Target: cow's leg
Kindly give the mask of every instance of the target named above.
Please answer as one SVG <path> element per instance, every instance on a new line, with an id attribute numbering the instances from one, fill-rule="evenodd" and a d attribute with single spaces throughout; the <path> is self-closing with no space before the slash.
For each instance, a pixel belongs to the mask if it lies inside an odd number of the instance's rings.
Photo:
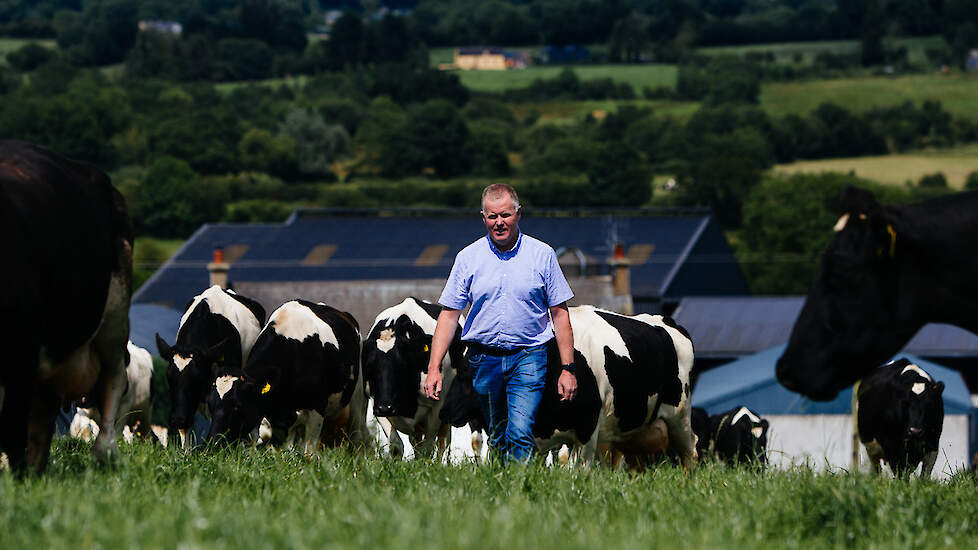
<path id="1" fill-rule="evenodd" d="M 0 410 L 0 451 L 5 452 L 8 466 L 15 472 L 22 471 L 26 463 L 27 432 L 28 418 L 30 411 L 30 396 L 34 391 L 30 389 L 29 391 L 11 391 L 5 397 L 2 410 Z"/>
<path id="2" fill-rule="evenodd" d="M 306 416 L 305 423 L 305 433 L 303 453 L 308 456 L 314 456 L 318 451 L 324 420 L 324 416 L 315 410 L 310 410 Z"/>
<path id="3" fill-rule="evenodd" d="M 42 473 L 47 465 L 50 452 L 50 446 L 53 434 L 54 424 L 61 402 L 60 397 L 47 386 L 37 386 L 31 405 L 30 413 L 27 425 L 27 468 L 33 473 Z"/>
<path id="4" fill-rule="evenodd" d="M 691 428 L 690 417 L 691 412 L 690 407 L 686 406 L 681 409 L 676 411 L 676 415 L 663 418 L 667 427 L 668 437 L 671 446 L 679 453 L 682 464 L 687 474 L 695 470 L 697 463 L 697 454 L 695 446 L 696 438 Z"/>
<path id="5" fill-rule="evenodd" d="M 349 411 L 349 417 L 345 427 L 345 431 L 351 446 L 355 448 L 365 449 L 369 440 L 369 435 L 366 424 L 368 401 L 362 382 L 363 378 L 362 371 L 348 407 Z"/>
<path id="6" fill-rule="evenodd" d="M 882 466 L 881 464 L 884 459 L 884 455 L 882 447 L 874 438 L 872 441 L 866 442 L 862 442 L 865 448 L 874 472 L 876 475 L 880 475 L 882 471 Z"/>
<path id="7" fill-rule="evenodd" d="M 930 479 L 932 471 L 936 462 L 938 454 L 936 450 L 935 450 L 926 452 L 923 459 L 923 463 L 920 475 L 921 479 Z"/>
<path id="8" fill-rule="evenodd" d="M 117 419 L 120 399 L 128 384 L 126 369 L 127 345 L 129 333 L 129 311 L 131 295 L 132 251 L 130 242 L 121 242 L 119 273 L 113 274 L 109 284 L 109 289 L 102 321 L 92 344 L 100 366 L 100 373 L 93 392 L 102 414 L 101 431 L 95 442 L 94 453 L 99 460 L 106 461 L 114 458 L 117 453 L 115 424 Z"/>
<path id="9" fill-rule="evenodd" d="M 376 420 L 381 432 L 381 437 L 385 439 L 381 446 L 386 446 L 389 457 L 398 459 L 402 458 L 405 452 L 404 445 L 396 428 L 387 417 L 377 417 Z"/>

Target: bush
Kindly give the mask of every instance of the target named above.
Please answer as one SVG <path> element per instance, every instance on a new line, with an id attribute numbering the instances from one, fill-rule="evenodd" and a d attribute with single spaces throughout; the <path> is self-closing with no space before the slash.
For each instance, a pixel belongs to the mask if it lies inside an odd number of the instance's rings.
<path id="1" fill-rule="evenodd" d="M 965 190 L 978 190 L 978 171 L 974 171 L 969 173 L 966 179 L 964 186 Z"/>
<path id="2" fill-rule="evenodd" d="M 29 71 L 33 70 L 51 59 L 55 56 L 55 52 L 39 44 L 31 42 L 18 49 L 11 52 L 6 55 L 7 62 L 15 68 L 23 72 Z"/>
<path id="3" fill-rule="evenodd" d="M 947 180 L 943 173 L 939 172 L 938 173 L 930 174 L 922 176 L 919 181 L 919 186 L 923 188 L 936 188 L 945 189 L 948 187 Z"/>

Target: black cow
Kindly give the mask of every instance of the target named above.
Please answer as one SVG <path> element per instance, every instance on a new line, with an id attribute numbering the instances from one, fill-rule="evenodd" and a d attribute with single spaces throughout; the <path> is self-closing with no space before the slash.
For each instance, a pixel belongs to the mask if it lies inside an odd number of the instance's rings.
<path id="1" fill-rule="evenodd" d="M 171 394 L 171 413 L 169 429 L 179 431 L 185 449 L 191 442 L 186 432 L 192 425 L 195 412 L 219 376 L 239 376 L 265 320 L 265 310 L 255 301 L 215 285 L 207 289 L 189 303 L 181 319 L 175 344 L 171 347 L 157 333 L 156 338 L 159 355 L 168 362 L 167 377 Z"/>
<path id="2" fill-rule="evenodd" d="M 3 236 L 3 266 L 0 270 L 0 316 L 4 321 L 4 357 L 0 364 L 0 450 L 7 454 L 12 469 L 42 471 L 47 465 L 55 418 L 62 403 L 86 397 L 102 411 L 102 429 L 93 449 L 99 459 L 111 458 L 116 452 L 114 427 L 119 399 L 124 389 L 132 273 L 132 228 L 124 200 L 103 172 L 90 164 L 69 160 L 43 148 L 23 142 L 0 140 L 0 232 Z"/>
<path id="3" fill-rule="evenodd" d="M 362 443 L 366 435 L 365 418 L 366 412 L 362 378 L 360 374 L 360 335 L 357 323 L 351 315 L 323 304 L 296 299 L 285 303 L 273 312 L 258 338 L 240 376 L 226 375 L 218 377 L 207 399 L 212 419 L 209 439 L 221 437 L 232 441 L 241 438 L 256 428 L 263 417 L 271 424 L 273 441 L 292 443 L 303 431 L 305 440 L 304 450 L 308 455 L 317 452 L 321 437 L 332 443 L 332 436 Z"/>
<path id="4" fill-rule="evenodd" d="M 921 478 L 929 478 L 936 460 L 944 417 L 942 393 L 945 387 L 943 382 L 936 382 L 921 368 L 905 359 L 900 359 L 870 372 L 858 385 L 855 409 L 859 439 L 865 447 L 876 473 L 881 472 L 881 462 L 886 462 L 897 477 L 913 472 L 922 461 Z"/>
<path id="5" fill-rule="evenodd" d="M 767 462 L 765 454 L 769 424 L 767 420 L 761 418 L 746 407 L 740 406 L 716 415 L 711 415 L 710 419 L 712 442 L 712 451 L 718 460 L 731 464 L 748 463 L 763 464 Z"/>
<path id="6" fill-rule="evenodd" d="M 920 328 L 931 322 L 950 323 L 978 334 L 978 255 L 978 192 L 959 193 L 911 205 L 879 205 L 871 192 L 848 186 L 841 198 L 844 213 L 835 227 L 837 233 L 821 260 L 820 270 L 793 329 L 788 345 L 777 365 L 777 378 L 787 388 L 818 400 L 827 400 L 899 351 Z"/>
<path id="7" fill-rule="evenodd" d="M 454 396 L 450 398 L 456 371 L 462 363 L 464 346 L 460 339 L 461 331 L 461 319 L 442 365 L 445 400 L 428 399 L 423 393 L 423 380 L 426 375 L 433 333 L 441 306 L 410 296 L 401 303 L 386 309 L 378 315 L 363 345 L 363 367 L 368 395 L 373 401 L 373 414 L 379 418 L 386 417 L 397 430 L 406 433 L 419 456 L 431 456 L 437 447 L 443 451 L 449 433 L 450 419 L 441 419 L 442 404 L 457 402 Z M 391 453 L 397 455 L 402 453 L 399 437 L 390 437 Z"/>

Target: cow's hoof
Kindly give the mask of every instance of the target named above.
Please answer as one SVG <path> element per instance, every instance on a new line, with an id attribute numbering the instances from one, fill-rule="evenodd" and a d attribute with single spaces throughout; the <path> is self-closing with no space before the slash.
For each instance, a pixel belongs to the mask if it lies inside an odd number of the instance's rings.
<path id="1" fill-rule="evenodd" d="M 114 441 L 110 442 L 107 442 L 96 440 L 93 449 L 94 455 L 98 462 L 108 465 L 113 465 L 119 462 L 119 451 Z"/>

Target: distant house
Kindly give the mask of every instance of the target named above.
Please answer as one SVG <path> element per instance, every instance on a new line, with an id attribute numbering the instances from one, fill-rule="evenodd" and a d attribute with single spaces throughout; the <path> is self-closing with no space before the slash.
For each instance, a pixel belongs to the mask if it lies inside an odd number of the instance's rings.
<path id="1" fill-rule="evenodd" d="M 164 34 L 181 35 L 182 33 L 182 24 L 174 21 L 150 20 L 138 21 L 138 28 L 140 32 L 146 32 L 150 31 L 159 32 Z"/>
<path id="2" fill-rule="evenodd" d="M 495 47 L 472 47 L 455 49 L 452 65 L 443 68 L 455 68 L 465 70 L 492 70 L 523 69 L 528 65 L 530 57 L 526 51 L 508 51 Z"/>
<path id="3" fill-rule="evenodd" d="M 970 51 L 965 64 L 966 70 L 971 71 L 978 71 L 978 49 L 974 49 Z"/>

